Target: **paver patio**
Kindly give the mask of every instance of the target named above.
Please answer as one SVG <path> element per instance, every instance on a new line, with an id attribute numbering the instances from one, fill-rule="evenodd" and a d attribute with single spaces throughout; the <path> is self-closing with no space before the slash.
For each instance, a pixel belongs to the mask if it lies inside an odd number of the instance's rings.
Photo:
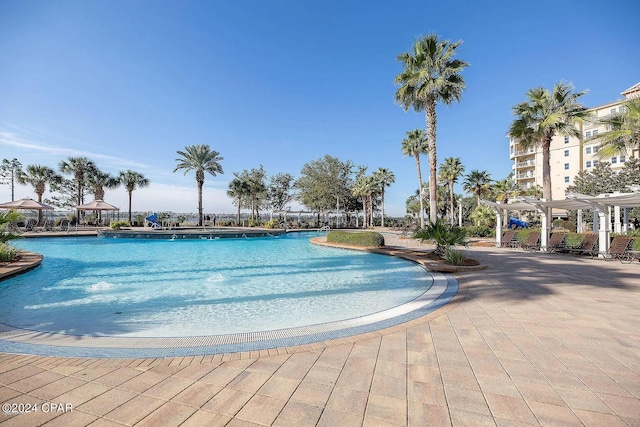
<path id="1" fill-rule="evenodd" d="M 640 424 L 640 265 L 504 249 L 473 247 L 469 254 L 490 268 L 486 270 L 457 274 L 461 291 L 447 306 L 425 317 L 377 333 L 305 346 L 226 355 L 149 359 L 89 359 L 0 354 L 0 401 L 8 404 L 43 404 L 36 413 L 0 414 L 1 425 L 91 426 L 224 426 L 382 426 L 579 425 L 611 427 Z M 52 412 L 52 404 L 73 404 L 73 412 Z"/>

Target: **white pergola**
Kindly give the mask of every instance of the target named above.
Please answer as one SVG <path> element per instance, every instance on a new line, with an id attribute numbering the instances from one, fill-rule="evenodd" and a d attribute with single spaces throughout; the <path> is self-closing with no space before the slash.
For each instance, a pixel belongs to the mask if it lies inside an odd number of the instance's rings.
<path id="1" fill-rule="evenodd" d="M 621 193 L 603 194 L 596 196 L 592 196 L 575 193 L 568 193 L 566 199 L 562 200 L 549 201 L 530 198 L 525 198 L 515 203 L 499 203 L 483 200 L 481 203 L 492 208 L 496 214 L 496 246 L 502 247 L 502 217 L 505 211 L 537 211 L 541 216 L 542 229 L 540 250 L 546 252 L 550 231 L 547 227 L 547 218 L 551 217 L 552 209 L 578 210 L 578 223 L 581 224 L 581 213 L 583 209 L 592 209 L 598 215 L 594 217 L 594 232 L 599 233 L 599 252 L 604 255 L 609 250 L 610 234 L 612 230 L 611 223 L 611 213 L 612 207 L 615 214 L 614 231 L 619 233 L 627 230 L 627 208 L 640 207 L 640 186 L 630 186 L 632 193 Z M 621 208 L 624 209 L 624 221 L 620 221 Z"/>

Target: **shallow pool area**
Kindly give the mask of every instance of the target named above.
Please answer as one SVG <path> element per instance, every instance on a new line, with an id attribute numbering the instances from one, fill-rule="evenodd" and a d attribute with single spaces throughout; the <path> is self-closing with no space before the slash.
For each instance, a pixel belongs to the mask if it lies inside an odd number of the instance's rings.
<path id="1" fill-rule="evenodd" d="M 393 308 L 415 299 L 431 287 L 433 279 L 423 268 L 406 260 L 370 253 L 316 246 L 309 242 L 309 234 L 283 237 L 183 241 L 85 238 L 31 239 L 18 242 L 19 247 L 41 253 L 45 256 L 42 266 L 26 274 L 0 283 L 0 323 L 23 329 L 77 335 L 135 337 L 176 337 L 218 335 L 277 330 L 351 319 Z"/>

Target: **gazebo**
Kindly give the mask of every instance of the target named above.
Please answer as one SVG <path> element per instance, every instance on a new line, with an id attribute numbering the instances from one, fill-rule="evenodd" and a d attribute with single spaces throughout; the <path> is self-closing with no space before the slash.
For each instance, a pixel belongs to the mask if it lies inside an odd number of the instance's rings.
<path id="1" fill-rule="evenodd" d="M 599 253 L 604 254 L 609 250 L 610 235 L 612 231 L 611 216 L 612 207 L 615 213 L 614 232 L 626 231 L 625 227 L 627 222 L 626 209 L 624 209 L 624 222 L 620 221 L 621 208 L 629 208 L 640 207 L 640 186 L 631 186 L 632 193 L 615 193 L 592 196 L 575 193 L 568 193 L 565 200 L 547 201 L 543 199 L 524 198 L 514 203 L 499 203 L 483 200 L 481 203 L 492 208 L 497 215 L 496 228 L 496 246 L 502 246 L 502 217 L 505 211 L 537 211 L 540 215 L 542 220 L 541 241 L 540 250 L 546 252 L 550 231 L 547 226 L 547 218 L 551 217 L 552 209 L 578 210 L 580 219 L 582 209 L 593 209 L 598 216 L 594 216 L 594 232 L 599 233 Z"/>

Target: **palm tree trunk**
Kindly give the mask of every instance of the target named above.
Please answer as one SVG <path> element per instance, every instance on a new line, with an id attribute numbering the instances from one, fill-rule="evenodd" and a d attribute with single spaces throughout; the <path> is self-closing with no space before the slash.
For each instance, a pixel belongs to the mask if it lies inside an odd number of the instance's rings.
<path id="1" fill-rule="evenodd" d="M 128 214 L 129 220 L 129 224 L 131 227 L 132 223 L 132 194 L 133 190 L 129 191 L 128 190 L 129 200 L 129 216 Z"/>
<path id="2" fill-rule="evenodd" d="M 197 182 L 198 188 L 198 227 L 202 226 L 203 209 L 202 202 L 202 192 L 203 184 L 204 182 L 199 181 Z"/>
<path id="3" fill-rule="evenodd" d="M 382 188 L 381 195 L 382 199 L 381 203 L 381 227 L 384 227 L 384 195 L 385 197 L 384 185 Z"/>
<path id="4" fill-rule="evenodd" d="M 424 206 L 422 194 L 422 180 L 421 169 L 420 164 L 419 153 L 416 153 L 415 155 L 417 172 L 418 176 L 419 184 L 418 190 L 419 188 L 419 194 L 418 194 L 420 209 L 420 227 L 424 229 Z"/>
<path id="5" fill-rule="evenodd" d="M 436 101 L 432 94 L 427 99 L 425 107 L 426 115 L 427 135 L 430 171 L 430 181 L 429 216 L 432 223 L 436 221 L 437 217 L 437 166 L 436 143 L 436 126 L 437 122 L 436 109 Z"/>
<path id="6" fill-rule="evenodd" d="M 451 220 L 450 224 L 454 226 L 455 218 L 454 195 L 454 190 L 453 181 L 449 181 L 449 186 L 450 206 L 450 216 Z"/>

